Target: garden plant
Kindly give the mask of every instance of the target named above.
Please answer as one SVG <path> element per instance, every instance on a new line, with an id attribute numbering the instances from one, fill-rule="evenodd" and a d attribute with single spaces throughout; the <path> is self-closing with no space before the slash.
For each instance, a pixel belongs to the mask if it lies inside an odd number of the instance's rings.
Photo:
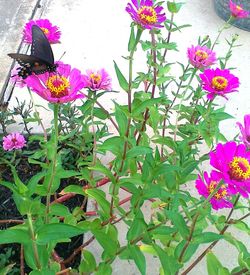
<path id="1" fill-rule="evenodd" d="M 250 266 L 249 244 L 239 239 L 238 231 L 249 237 L 249 230 L 250 156 L 250 114 L 245 114 L 243 122 L 238 122 L 234 140 L 227 140 L 219 128 L 221 121 L 234 118 L 218 103 L 230 104 L 230 93 L 240 92 L 240 78 L 237 74 L 237 70 L 229 67 L 234 48 L 239 46 L 237 34 L 222 42 L 221 33 L 234 21 L 249 16 L 249 11 L 229 0 L 228 8 L 232 15 L 217 33 L 194 39 L 194 43 L 188 47 L 184 62 L 169 62 L 169 56 L 179 50 L 173 39 L 175 32 L 191 32 L 191 25 L 178 25 L 178 14 L 184 3 L 173 1 L 132 0 L 127 4 L 126 11 L 131 22 L 128 50 L 123 59 L 114 61 L 114 73 L 121 88 L 113 89 L 110 74 L 104 69 L 88 69 L 83 66 L 82 71 L 60 60 L 41 71 L 35 69 L 40 65 L 30 61 L 22 62 L 13 69 L 11 79 L 30 99 L 22 103 L 18 98 L 14 108 L 1 107 L 0 189 L 1 208 L 0 219 L 0 274 L 29 274 L 33 275 L 78 274 L 112 274 L 113 261 L 134 261 L 139 274 L 147 274 L 148 263 L 146 259 L 154 258 L 155 273 L 168 275 L 187 274 L 205 258 L 207 265 L 202 269 L 210 275 L 249 274 Z M 62 31 L 47 19 L 30 20 L 23 29 L 23 43 L 34 44 L 34 24 L 40 28 L 53 49 L 53 44 L 60 42 Z M 238 264 L 232 269 L 225 265 L 212 249 L 226 242 L 238 250 Z M 48 102 L 47 111 L 54 112 L 50 128 L 45 128 L 40 104 L 33 99 L 34 92 Z M 124 106 L 113 100 L 111 111 L 100 101 L 115 93 L 120 93 L 128 99 Z M 140 48 L 145 53 L 146 71 L 136 72 L 133 66 Z M 10 131 L 18 118 L 23 132 Z M 95 243 L 99 245 L 101 255 L 95 255 L 90 248 Z M 111 156 L 108 164 L 102 163 L 101 157 L 107 154 Z M 39 125 L 43 130 L 41 134 L 35 134 L 33 129 Z M 224 43 L 222 52 L 217 51 L 217 43 Z M 127 232 L 121 232 L 117 226 L 122 223 Z M 87 205 L 93 203 L 95 209 L 88 209 Z"/>

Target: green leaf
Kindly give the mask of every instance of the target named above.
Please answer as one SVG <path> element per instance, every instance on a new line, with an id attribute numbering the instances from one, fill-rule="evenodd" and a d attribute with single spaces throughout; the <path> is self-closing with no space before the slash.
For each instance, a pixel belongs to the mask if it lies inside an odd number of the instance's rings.
<path id="1" fill-rule="evenodd" d="M 146 273 L 146 262 L 145 257 L 141 250 L 137 247 L 139 246 L 128 246 L 128 249 L 132 258 L 140 271 L 142 275 L 145 275 Z"/>
<path id="2" fill-rule="evenodd" d="M 132 25 L 131 28 L 130 36 L 128 46 L 128 51 L 130 51 L 134 48 L 136 41 L 134 29 L 134 25 Z"/>
<path id="3" fill-rule="evenodd" d="M 111 169 L 109 169 L 102 164 L 100 163 L 98 163 L 94 166 L 89 167 L 90 170 L 98 171 L 104 173 L 102 174 L 106 175 L 114 184 L 116 180 L 115 179 L 115 178 L 110 170 Z"/>
<path id="4" fill-rule="evenodd" d="M 98 266 L 98 269 L 96 273 L 94 274 L 97 275 L 111 275 L 112 273 L 112 268 L 110 264 L 102 263 Z"/>
<path id="5" fill-rule="evenodd" d="M 64 239 L 70 238 L 79 235 L 80 235 L 87 231 L 85 229 L 81 229 L 77 227 L 70 225 L 61 223 L 57 223 L 53 224 L 46 224 L 40 227 L 36 233 L 37 233 L 37 243 L 42 244 L 46 244 L 52 241 L 55 242 Z"/>
<path id="6" fill-rule="evenodd" d="M 119 105 L 115 103 L 115 117 L 118 124 L 120 136 L 124 136 L 127 130 L 128 120 L 127 116 L 123 111 Z"/>
<path id="7" fill-rule="evenodd" d="M 136 157 L 140 155 L 144 155 L 152 153 L 152 149 L 149 147 L 141 146 L 138 146 L 134 147 L 129 150 L 128 149 L 127 155 L 126 155 L 128 159 L 131 158 L 132 158 Z"/>
<path id="8" fill-rule="evenodd" d="M 223 267 L 220 262 L 215 255 L 211 252 L 209 252 L 206 257 L 207 263 L 207 270 L 209 275 L 218 275 L 219 271 L 219 269 L 223 268 Z"/>
<path id="9" fill-rule="evenodd" d="M 9 274 L 9 273 L 14 265 L 16 264 L 14 263 L 15 264 L 10 264 L 7 266 L 0 269 L 0 275 L 5 275 Z"/>
<path id="10" fill-rule="evenodd" d="M 189 230 L 184 219 L 181 214 L 177 213 L 173 211 L 170 211 L 166 210 L 167 215 L 183 238 L 184 239 L 186 239 L 189 235 Z"/>
<path id="11" fill-rule="evenodd" d="M 110 214 L 110 203 L 107 201 L 105 192 L 101 191 L 103 190 L 95 189 L 88 189 L 85 191 L 88 196 L 96 200 L 101 209 L 102 209 L 104 218 L 108 219 Z"/>
<path id="12" fill-rule="evenodd" d="M 205 232 L 201 233 L 201 234 L 194 237 L 192 242 L 195 244 L 209 243 L 214 241 L 219 240 L 224 238 L 223 235 L 217 234 L 218 233 L 208 232 Z"/>
<path id="13" fill-rule="evenodd" d="M 34 270 L 29 273 L 29 275 L 55 275 L 56 273 L 55 271 L 48 269 L 44 269 L 40 270 Z"/>
<path id="14" fill-rule="evenodd" d="M 0 244 L 16 243 L 20 243 L 22 244 L 30 242 L 30 237 L 28 231 L 23 229 L 14 229 L 11 228 L 6 230 L 1 230 L 0 233 Z"/>
<path id="15" fill-rule="evenodd" d="M 11 165 L 11 171 L 14 178 L 14 181 L 17 187 L 20 194 L 23 194 L 27 192 L 28 190 L 27 186 L 22 182 L 18 176 L 17 172 L 14 166 Z"/>
<path id="16" fill-rule="evenodd" d="M 83 250 L 82 254 L 83 258 L 79 267 L 79 271 L 82 272 L 93 272 L 95 270 L 96 266 L 96 262 L 95 258 L 91 252 L 86 250 Z"/>
<path id="17" fill-rule="evenodd" d="M 154 98 L 146 100 L 145 100 L 140 104 L 136 106 L 137 107 L 132 109 L 132 114 L 133 116 L 137 116 L 141 113 L 145 111 L 148 107 L 153 106 L 158 103 L 162 102 L 163 100 L 163 98 L 161 97 L 159 98 Z"/>
<path id="18" fill-rule="evenodd" d="M 114 65 L 116 73 L 118 80 L 119 83 L 121 88 L 126 91 L 130 90 L 129 89 L 129 85 L 126 79 L 122 73 L 121 72 L 115 61 L 114 60 Z"/>
<path id="19" fill-rule="evenodd" d="M 71 185 L 67 186 L 67 187 L 63 189 L 63 193 L 73 193 L 81 195 L 85 195 L 84 196 L 86 195 L 84 191 L 82 186 L 76 185 Z"/>
<path id="20" fill-rule="evenodd" d="M 167 5 L 169 12 L 174 13 L 178 13 L 180 9 L 184 3 L 177 3 L 168 1 L 167 4 Z"/>

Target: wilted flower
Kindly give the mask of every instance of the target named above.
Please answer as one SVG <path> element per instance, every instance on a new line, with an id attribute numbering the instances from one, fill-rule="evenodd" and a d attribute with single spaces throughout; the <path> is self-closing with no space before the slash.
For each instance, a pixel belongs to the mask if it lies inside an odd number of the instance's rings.
<path id="1" fill-rule="evenodd" d="M 60 43 L 59 39 L 60 41 L 61 32 L 60 32 L 58 27 L 57 26 L 53 26 L 51 22 L 47 19 L 40 19 L 36 20 L 32 20 L 27 23 L 26 23 L 25 27 L 23 31 L 23 39 L 25 43 L 31 44 L 32 42 L 32 26 L 35 25 L 39 26 L 41 28 L 48 39 L 49 43 L 53 44 L 58 43 Z"/>
<path id="2" fill-rule="evenodd" d="M 212 100 L 217 95 L 222 96 L 226 98 L 226 94 L 234 92 L 236 92 L 238 87 L 239 87 L 239 79 L 232 74 L 231 74 L 229 70 L 226 69 L 222 70 L 218 68 L 216 69 L 207 69 L 203 72 L 205 73 L 200 74 L 200 77 L 202 81 L 202 88 L 208 92 L 207 97 L 208 99 Z"/>
<path id="3" fill-rule="evenodd" d="M 205 46 L 196 46 L 196 47 L 192 45 L 189 49 L 188 47 L 187 55 L 188 54 L 189 61 L 195 68 L 200 69 L 204 69 L 209 67 L 215 63 L 216 61 L 216 57 L 215 52 L 214 52 L 207 47 Z"/>
<path id="4" fill-rule="evenodd" d="M 16 68 L 21 67 L 17 65 L 17 66 L 14 67 L 11 71 L 11 83 L 12 81 L 15 85 L 16 86 L 22 88 L 26 86 L 26 83 L 24 79 L 18 75 L 19 70 Z"/>
<path id="5" fill-rule="evenodd" d="M 77 99 L 86 97 L 82 93 L 78 93 L 81 89 L 85 87 L 85 83 L 83 80 L 81 73 L 78 69 L 72 69 L 70 65 L 60 62 L 56 62 L 58 67 L 56 73 L 49 73 L 47 72 L 43 74 L 39 75 L 31 75 L 25 80 L 28 87 L 33 91 L 46 100 L 52 103 L 63 103 L 76 100 Z"/>
<path id="6" fill-rule="evenodd" d="M 239 192 L 242 196 L 247 197 L 250 190 L 250 151 L 247 151 L 246 145 L 242 144 L 237 145 L 236 142 L 228 142 L 225 144 L 218 144 L 215 151 L 210 153 L 210 164 L 220 172 L 224 181 L 228 184 L 228 188 L 233 195 Z"/>
<path id="7" fill-rule="evenodd" d="M 221 185 L 217 191 L 216 193 L 215 190 L 222 180 L 223 180 L 221 174 L 215 171 L 211 171 L 210 178 L 207 172 L 204 173 L 204 182 L 201 177 L 200 175 L 196 181 L 196 187 L 200 195 L 201 195 L 206 198 L 207 198 L 212 194 L 214 193 L 210 200 L 213 209 L 217 210 L 221 208 L 232 208 L 233 204 L 229 201 L 229 191 L 226 185 L 225 184 L 221 184 Z"/>
<path id="8" fill-rule="evenodd" d="M 10 134 L 5 137 L 3 137 L 3 149 L 7 151 L 11 151 L 15 149 L 21 149 L 25 146 L 26 142 L 24 136 L 19 133 L 13 133 L 11 134 Z"/>
<path id="9" fill-rule="evenodd" d="M 101 90 L 111 90 L 112 88 L 112 80 L 108 73 L 103 69 L 96 71 L 92 70 L 88 70 L 86 71 L 86 75 L 83 75 L 83 79 L 85 83 L 85 87 L 90 89 L 94 91 Z"/>
<path id="10" fill-rule="evenodd" d="M 157 5 L 153 7 L 153 1 L 151 0 L 132 0 L 133 6 L 129 3 L 127 5 L 126 10 L 130 15 L 133 20 L 143 28 L 147 29 L 160 28 L 164 26 L 162 25 L 161 25 L 166 19 L 165 13 L 160 13 L 163 11 L 163 7 Z"/>
<path id="11" fill-rule="evenodd" d="M 230 12 L 231 10 L 231 15 L 235 18 L 245 18 L 249 16 L 249 11 L 244 10 L 242 6 L 243 5 L 238 5 L 232 1 L 230 0 L 229 4 Z"/>
<path id="12" fill-rule="evenodd" d="M 237 122 L 238 127 L 239 126 L 241 133 L 240 139 L 245 145 L 249 150 L 250 148 L 250 114 L 244 116 L 244 126 L 239 122 Z"/>

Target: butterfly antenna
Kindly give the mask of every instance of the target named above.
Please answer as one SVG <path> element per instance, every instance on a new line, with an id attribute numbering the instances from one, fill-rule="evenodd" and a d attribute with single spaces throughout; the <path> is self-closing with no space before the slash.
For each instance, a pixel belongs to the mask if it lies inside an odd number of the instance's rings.
<path id="1" fill-rule="evenodd" d="M 61 60 L 64 56 L 66 54 L 66 50 L 61 56 L 59 59 L 60 62 Z"/>

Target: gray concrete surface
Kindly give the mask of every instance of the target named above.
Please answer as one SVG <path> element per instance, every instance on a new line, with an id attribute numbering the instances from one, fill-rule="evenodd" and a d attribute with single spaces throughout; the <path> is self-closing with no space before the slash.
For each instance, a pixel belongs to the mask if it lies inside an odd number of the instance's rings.
<path id="1" fill-rule="evenodd" d="M 129 33 L 130 18 L 124 10 L 128 1 L 124 0 L 111 0 L 107 1 L 97 0 L 93 1 L 79 0 L 50 0 L 44 11 L 43 17 L 46 17 L 61 28 L 62 34 L 61 45 L 52 45 L 57 60 L 65 50 L 66 52 L 63 61 L 71 64 L 84 72 L 87 68 L 106 68 L 113 78 L 114 89 L 118 89 L 118 85 L 113 67 L 113 59 L 117 62 L 125 75 L 127 71 L 127 62 L 120 56 L 126 56 Z M 223 23 L 214 13 L 211 0 L 187 0 L 186 4 L 178 16 L 176 16 L 176 21 L 179 25 L 188 23 L 193 25 L 193 27 L 180 33 L 174 33 L 171 41 L 177 41 L 179 49 L 178 53 L 171 53 L 169 61 L 182 60 L 186 58 L 186 48 L 192 44 L 196 44 L 198 36 L 210 35 L 213 40 L 216 36 L 216 32 Z M 234 28 L 225 31 L 221 41 L 235 33 L 240 35 L 239 43 L 242 47 L 235 49 L 234 54 L 229 66 L 238 68 L 234 73 L 240 77 L 241 86 L 239 94 L 231 94 L 227 103 L 223 98 L 217 102 L 225 105 L 228 112 L 235 116 L 235 120 L 226 121 L 221 128 L 224 134 L 229 138 L 234 137 L 236 129 L 235 122 L 243 119 L 244 114 L 250 113 L 250 94 L 249 71 L 250 55 L 249 51 L 250 39 L 250 33 Z M 20 26 L 26 21 L 22 16 L 22 21 L 13 21 L 6 35 L 6 39 L 1 48 L 0 53 L 1 59 L 7 51 L 14 50 L 20 41 Z M 226 267 L 232 268 L 237 261 L 234 248 L 225 243 L 220 247 L 214 249 Z M 113 275 L 130 274 L 140 274 L 132 262 L 128 263 L 124 261 L 116 260 L 113 264 Z M 108 108 L 112 108 L 111 98 L 122 104 L 126 97 L 122 94 L 112 94 L 102 102 Z M 149 257 L 147 275 L 158 275 L 158 261 Z M 142 60 L 146 59 L 139 50 L 136 54 L 135 69 L 140 71 L 144 69 Z M 27 90 L 15 89 L 10 105 L 16 104 L 13 97 L 17 96 L 21 99 L 27 99 Z M 191 275 L 202 274 L 207 274 L 205 261 L 202 261 L 194 271 L 190 272 Z M 121 234 L 121 243 L 125 242 L 126 224 L 121 224 L 118 229 Z M 45 124 L 49 127 L 51 114 L 41 109 Z M 97 255 L 101 255 L 102 250 L 96 243 L 89 248 Z M 241 239 L 250 246 L 249 237 L 243 234 Z M 47 103 L 38 97 L 34 97 L 37 103 L 46 105 Z M 225 43 L 216 48 L 222 53 L 225 48 Z M 170 74 L 178 75 L 178 68 L 174 68 Z M 107 163 L 111 156 L 104 156 L 103 161 Z M 150 207 L 146 206 L 145 213 L 151 213 Z M 2 69 L 4 71 L 8 66 L 7 62 Z M 192 191 L 194 186 L 187 186 Z M 110 130 L 115 131 L 111 125 Z"/>

